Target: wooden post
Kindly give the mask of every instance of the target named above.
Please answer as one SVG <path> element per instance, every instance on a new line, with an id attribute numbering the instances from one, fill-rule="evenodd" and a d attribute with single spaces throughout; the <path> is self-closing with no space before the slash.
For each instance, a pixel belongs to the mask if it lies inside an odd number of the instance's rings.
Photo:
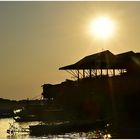
<path id="1" fill-rule="evenodd" d="M 95 71 L 95 75 L 97 78 L 97 68 Z"/>
<path id="2" fill-rule="evenodd" d="M 90 79 L 91 77 L 91 68 L 90 70 Z"/>
<path id="3" fill-rule="evenodd" d="M 83 68 L 83 78 L 85 78 L 85 70 Z"/>
<path id="4" fill-rule="evenodd" d="M 107 77 L 108 75 L 108 68 L 107 70 Z"/>
<path id="5" fill-rule="evenodd" d="M 115 69 L 113 69 L 113 76 L 115 76 Z"/>
<path id="6" fill-rule="evenodd" d="M 101 77 L 102 75 L 102 68 L 101 70 Z"/>
<path id="7" fill-rule="evenodd" d="M 79 68 L 78 70 L 78 82 L 79 80 Z"/>

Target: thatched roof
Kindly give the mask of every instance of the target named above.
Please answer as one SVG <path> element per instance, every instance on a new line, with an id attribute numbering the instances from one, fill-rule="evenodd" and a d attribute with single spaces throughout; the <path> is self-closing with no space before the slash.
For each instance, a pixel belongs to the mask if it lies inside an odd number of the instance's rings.
<path id="1" fill-rule="evenodd" d="M 130 61 L 130 59 L 134 56 L 140 56 L 138 53 L 135 53 L 131 51 L 116 55 L 115 55 L 108 50 L 101 52 L 91 55 L 87 56 L 75 63 L 71 65 L 69 65 L 59 68 L 59 70 L 69 70 L 86 69 L 125 69 L 126 67 L 125 63 L 127 62 L 125 61 Z"/>

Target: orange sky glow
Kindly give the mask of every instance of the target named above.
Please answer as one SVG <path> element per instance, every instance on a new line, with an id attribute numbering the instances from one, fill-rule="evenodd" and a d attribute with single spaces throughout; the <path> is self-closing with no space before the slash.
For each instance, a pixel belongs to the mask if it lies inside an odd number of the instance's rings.
<path id="1" fill-rule="evenodd" d="M 51 83 L 53 84 L 60 83 L 66 79 L 70 79 L 72 77 L 64 71 L 59 71 L 58 68 L 66 65 L 75 63 L 85 56 L 108 49 L 115 54 L 131 50 L 135 52 L 140 52 L 140 27 L 139 29 L 140 21 L 140 1 L 123 1 L 108 2 L 102 1 L 98 2 L 92 1 L 87 2 L 85 1 L 73 1 L 65 2 L 67 1 L 55 2 L 51 1 L 33 2 L 21 1 L 23 2 L 14 1 L 16 2 L 1 1 L 0 4 L 0 60 L 1 67 L 0 72 L 0 98 L 17 99 L 21 99 L 32 98 L 42 93 L 41 85 L 45 83 Z M 100 39 L 89 33 L 89 25 L 92 20 L 99 16 L 109 16 L 111 20 L 115 22 L 115 30 L 110 37 L 104 40 Z"/>

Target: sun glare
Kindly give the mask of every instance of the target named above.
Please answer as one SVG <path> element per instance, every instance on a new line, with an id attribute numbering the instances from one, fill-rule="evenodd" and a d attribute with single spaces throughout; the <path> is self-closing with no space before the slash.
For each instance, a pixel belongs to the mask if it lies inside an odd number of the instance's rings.
<path id="1" fill-rule="evenodd" d="M 114 30 L 114 24 L 112 20 L 110 18 L 106 17 L 100 17 L 92 21 L 90 25 L 90 29 L 89 29 L 91 33 L 92 34 L 96 37 L 101 38 L 107 38 L 111 36 L 113 34 Z"/>

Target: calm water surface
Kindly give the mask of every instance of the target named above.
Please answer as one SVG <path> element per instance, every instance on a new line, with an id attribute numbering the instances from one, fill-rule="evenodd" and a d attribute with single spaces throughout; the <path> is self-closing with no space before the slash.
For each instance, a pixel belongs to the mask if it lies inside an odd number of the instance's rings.
<path id="1" fill-rule="evenodd" d="M 7 118 L 5 119 L 0 119 L 0 139 L 27 139 L 39 138 L 52 139 L 57 139 L 55 138 L 59 139 L 60 137 L 60 139 L 64 138 L 62 139 L 80 138 L 106 138 L 106 135 L 109 135 L 110 137 L 110 134 L 106 134 L 102 131 L 98 130 L 100 131 L 96 131 L 85 133 L 70 133 L 63 135 L 55 135 L 51 136 L 53 135 L 38 137 L 33 136 L 35 137 L 29 135 L 29 133 L 17 133 L 13 135 L 9 135 L 7 132 L 8 127 L 9 129 L 10 123 L 13 124 L 14 120 L 11 118 Z M 29 128 L 29 125 L 35 125 L 41 122 L 19 122 L 21 123 L 16 122 L 15 125 L 19 127 L 28 128 Z"/>
<path id="2" fill-rule="evenodd" d="M 19 138 L 23 139 L 21 138 L 31 138 L 29 134 L 30 133 L 23 133 L 25 134 L 21 133 L 17 133 L 13 135 L 9 135 L 7 132 L 8 127 L 9 129 L 10 123 L 13 124 L 14 122 L 15 121 L 11 118 L 6 118 L 4 119 L 0 119 L 0 139 L 4 139 L 15 138 L 21 139 Z M 29 125 L 34 125 L 40 123 L 38 122 L 31 122 L 25 123 L 21 122 L 23 123 L 15 123 L 15 125 L 19 127 L 20 126 L 24 128 L 29 128 Z"/>

